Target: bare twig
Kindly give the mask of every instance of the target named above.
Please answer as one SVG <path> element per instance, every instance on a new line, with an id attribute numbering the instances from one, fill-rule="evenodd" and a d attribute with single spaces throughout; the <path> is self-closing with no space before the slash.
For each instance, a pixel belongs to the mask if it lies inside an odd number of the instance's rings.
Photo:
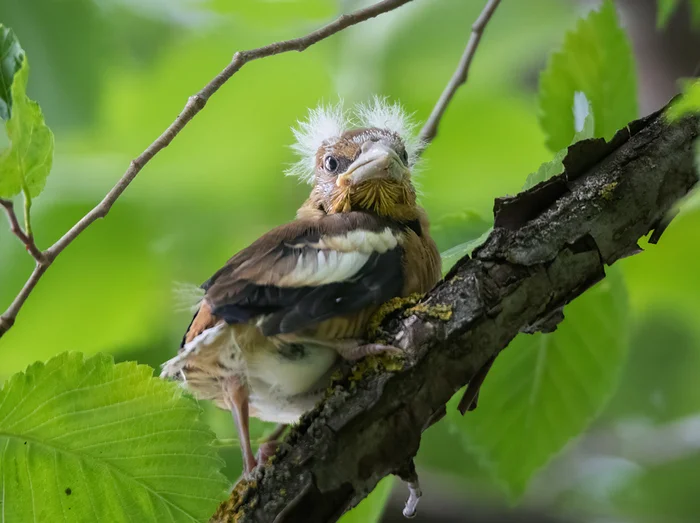
<path id="1" fill-rule="evenodd" d="M 10 230 L 25 246 L 27 250 L 38 263 L 44 262 L 44 256 L 38 248 L 30 231 L 25 232 L 20 225 L 16 214 L 12 202 L 4 199 L 0 199 L 0 206 L 4 207 L 10 224 Z"/>
<path id="2" fill-rule="evenodd" d="M 459 87 L 466 82 L 470 66 L 481 39 L 485 28 L 499 4 L 501 0 L 489 0 L 478 18 L 473 25 L 471 34 L 466 47 L 455 72 L 444 90 L 425 124 L 422 129 L 420 135 L 422 143 L 427 144 L 431 142 L 436 136 L 439 124 L 449 104 Z"/>
<path id="3" fill-rule="evenodd" d="M 413 0 L 383 0 L 372 5 L 349 14 L 342 15 L 332 22 L 302 37 L 274 43 L 258 48 L 235 53 L 231 62 L 198 93 L 190 97 L 183 110 L 175 120 L 142 154 L 132 161 L 129 167 L 122 177 L 101 202 L 82 218 L 52 246 L 44 254 L 37 250 L 31 254 L 36 258 L 37 252 L 43 258 L 23 288 L 9 307 L 0 317 L 0 337 L 11 328 L 19 311 L 40 278 L 56 257 L 89 226 L 98 219 L 105 217 L 113 205 L 147 163 L 159 152 L 170 144 L 190 120 L 202 110 L 209 99 L 215 93 L 237 72 L 247 63 L 259 59 L 290 51 L 303 51 L 312 45 L 333 35 L 347 28 L 402 6 Z"/>

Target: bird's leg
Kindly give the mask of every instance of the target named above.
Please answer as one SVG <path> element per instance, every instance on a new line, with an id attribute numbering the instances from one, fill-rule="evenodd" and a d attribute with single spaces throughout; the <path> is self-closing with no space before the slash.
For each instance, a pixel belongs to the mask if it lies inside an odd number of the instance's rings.
<path id="1" fill-rule="evenodd" d="M 258 448 L 257 456 L 257 460 L 258 466 L 263 466 L 276 452 L 280 445 L 280 442 L 276 440 L 272 441 L 267 441 L 261 444 Z"/>
<path id="2" fill-rule="evenodd" d="M 270 434 L 266 436 L 263 442 L 258 446 L 257 460 L 258 466 L 262 466 L 275 454 L 281 443 L 278 439 L 282 436 L 287 427 L 287 424 L 278 424 L 274 430 Z"/>
<path id="3" fill-rule="evenodd" d="M 288 425 L 283 423 L 279 423 L 271 433 L 265 436 L 263 443 L 274 441 L 278 440 L 280 436 L 284 433 Z"/>
<path id="4" fill-rule="evenodd" d="M 402 468 L 394 473 L 406 483 L 409 490 L 409 496 L 405 504 L 403 511 L 404 518 L 413 518 L 416 514 L 418 503 L 422 495 L 418 477 L 413 459 L 410 459 Z"/>
<path id="5" fill-rule="evenodd" d="M 375 343 L 363 343 L 362 341 L 354 339 L 348 339 L 344 340 L 339 340 L 334 343 L 333 347 L 344 360 L 351 361 L 355 361 L 369 355 L 388 354 L 401 354 L 402 350 L 393 346 Z"/>
<path id="6" fill-rule="evenodd" d="M 495 358 L 491 358 L 487 363 L 482 366 L 471 379 L 468 384 L 467 388 L 458 405 L 459 412 L 463 415 L 468 411 L 476 410 L 478 399 L 479 391 L 493 363 Z"/>
<path id="7" fill-rule="evenodd" d="M 249 399 L 247 386 L 241 382 L 239 378 L 235 377 L 228 377 L 224 386 L 225 401 L 231 412 L 235 422 L 237 429 L 243 457 L 245 475 L 249 476 L 255 468 L 257 464 L 251 445 L 249 430 Z"/>

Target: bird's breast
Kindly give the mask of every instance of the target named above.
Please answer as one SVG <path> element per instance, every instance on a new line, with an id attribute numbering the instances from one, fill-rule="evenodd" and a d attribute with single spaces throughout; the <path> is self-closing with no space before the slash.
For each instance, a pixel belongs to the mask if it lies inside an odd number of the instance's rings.
<path id="1" fill-rule="evenodd" d="M 333 365 L 337 358 L 337 354 L 332 348 L 306 343 L 283 343 L 250 352 L 246 360 L 248 368 L 248 380 L 253 391 L 265 388 L 282 397 L 293 396 L 306 393 L 313 389 Z"/>

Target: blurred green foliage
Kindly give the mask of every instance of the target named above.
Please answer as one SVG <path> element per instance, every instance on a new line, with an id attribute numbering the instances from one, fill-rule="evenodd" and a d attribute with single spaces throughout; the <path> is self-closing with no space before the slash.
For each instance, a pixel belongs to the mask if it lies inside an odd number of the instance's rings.
<path id="1" fill-rule="evenodd" d="M 400 100 L 420 120 L 426 118 L 457 63 L 482 2 L 415 1 L 394 13 L 367 22 L 301 53 L 281 55 L 244 66 L 170 146 L 150 163 L 104 220 L 94 224 L 59 257 L 22 310 L 16 326 L 0 341 L 0 380 L 65 350 L 111 353 L 118 360 L 135 360 L 156 367 L 174 354 L 190 313 L 175 310 L 172 282 L 202 282 L 232 254 L 272 227 L 290 219 L 309 190 L 281 173 L 292 160 L 290 126 L 321 100 L 363 100 L 375 92 Z M 533 409 L 526 393 L 511 400 L 500 398 L 498 368 L 486 383 L 478 410 L 453 424 L 441 423 L 428 430 L 418 457 L 419 467 L 450 478 L 461 492 L 468 490 L 498 502 L 503 480 L 517 493 L 524 489 L 524 477 L 559 451 L 561 455 L 536 478 L 557 493 L 539 497 L 536 484 L 525 500 L 556 511 L 576 506 L 581 516 L 606 514 L 624 521 L 694 521 L 697 506 L 693 486 L 700 481 L 696 451 L 656 464 L 628 454 L 621 460 L 635 468 L 603 496 L 573 473 L 562 482 L 554 476 L 558 463 L 584 455 L 576 466 L 586 467 L 585 452 L 576 446 L 560 451 L 566 440 L 588 424 L 611 393 L 629 340 L 630 363 L 623 369 L 620 389 L 584 438 L 613 433 L 630 420 L 642 419 L 653 428 L 698 415 L 700 396 L 695 381 L 700 365 L 700 272 L 700 207 L 688 205 L 665 233 L 659 246 L 618 263 L 620 276 L 605 285 L 627 288 L 628 313 L 616 313 L 619 294 L 600 286 L 590 298 L 572 304 L 560 332 L 549 338 L 520 336 L 503 356 L 518 387 L 541 391 L 542 409 Z M 102 198 L 130 163 L 176 117 L 188 98 L 226 65 L 234 51 L 304 34 L 338 12 L 339 4 L 330 0 L 133 2 L 128 0 L 4 0 L 0 5 L 0 21 L 15 30 L 32 63 L 28 94 L 39 102 L 56 136 L 56 157 L 46 189 L 34 206 L 34 230 L 39 246 L 47 247 Z M 636 114 L 628 51 L 609 4 L 599 16 L 607 27 L 602 33 L 581 21 L 573 1 L 503 2 L 485 35 L 465 87 L 460 90 L 427 153 L 418 182 L 442 250 L 475 239 L 490 227 L 493 198 L 520 191 L 526 175 L 552 159 L 551 152 L 566 147 L 574 136 L 573 95 L 583 90 L 591 103 L 597 134 L 608 136 Z M 32 270 L 31 260 L 7 229 L 0 226 L 0 308 L 12 300 Z M 495 474 L 464 450 L 464 441 L 489 423 L 520 445 L 507 449 L 496 441 L 490 446 L 513 465 Z M 550 62 L 572 81 L 549 90 L 538 103 L 536 80 L 548 57 L 563 42 L 562 55 L 596 44 L 595 60 Z M 203 403 L 207 419 L 220 439 L 234 436 L 230 415 Z M 234 446 L 223 451 L 230 480 L 241 472 L 239 450 Z M 543 352 L 548 358 L 539 384 L 525 380 Z M 541 109 L 566 120 L 541 129 L 537 118 Z M 380 512 L 389 481 L 362 510 Z M 526 432 L 515 428 L 525 417 L 543 421 Z M 620 446 L 632 445 L 639 434 L 621 434 Z M 595 479 L 610 486 L 618 468 Z M 342 12 L 358 7 L 358 1 L 341 1 Z M 601 117 L 601 100 L 615 103 Z M 254 439 L 268 428 L 255 422 Z M 567 30 L 579 31 L 579 37 L 563 40 Z M 669 14 L 675 2 L 659 2 Z"/>
<path id="2" fill-rule="evenodd" d="M 448 406 L 448 419 L 460 429 L 465 447 L 472 452 L 485 470 L 504 486 L 509 495 L 516 498 L 522 495 L 532 475 L 572 438 L 578 436 L 597 415 L 616 389 L 620 371 L 626 359 L 628 318 L 624 284 L 618 270 L 609 269 L 607 278 L 564 309 L 566 320 L 551 334 L 519 335 L 495 362 L 480 392 L 480 405 L 487 405 L 463 416 L 457 411 L 458 394 Z M 523 442 L 527 442 L 527 452 L 523 451 Z"/>
<path id="3" fill-rule="evenodd" d="M 547 136 L 547 144 L 552 151 L 557 151 L 569 145 L 576 131 L 572 106 L 575 93 L 583 91 L 590 102 L 595 121 L 595 135 L 607 139 L 612 138 L 616 131 L 637 117 L 636 80 L 634 70 L 634 59 L 628 37 L 619 25 L 612 0 L 605 0 L 599 11 L 594 11 L 588 16 L 579 20 L 575 30 L 568 33 L 561 49 L 551 55 L 548 65 L 540 77 L 540 122 Z"/>
<path id="4" fill-rule="evenodd" d="M 657 0 L 657 26 L 661 28 L 665 27 L 670 19 L 685 1 L 688 5 L 692 22 L 696 26 L 700 26 L 700 0 Z"/>

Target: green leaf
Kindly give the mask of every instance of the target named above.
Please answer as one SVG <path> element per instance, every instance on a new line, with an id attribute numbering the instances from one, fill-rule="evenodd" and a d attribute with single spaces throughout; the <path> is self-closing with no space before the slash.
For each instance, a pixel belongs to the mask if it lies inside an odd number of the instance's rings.
<path id="1" fill-rule="evenodd" d="M 666 26 L 670 18 L 675 11 L 679 4 L 679 0 L 657 0 L 657 28 L 662 28 Z"/>
<path id="2" fill-rule="evenodd" d="M 552 55 L 545 71 L 541 74 L 539 102 L 541 125 L 547 136 L 546 145 L 553 151 L 558 151 L 571 143 L 575 133 L 574 118 L 571 107 L 576 92 L 583 92 L 590 102 L 595 121 L 595 136 L 610 139 L 618 129 L 638 117 L 635 68 L 631 46 L 624 31 L 620 28 L 612 1 L 605 0 L 599 11 L 593 11 L 584 19 L 579 20 L 575 30 L 567 34 L 562 48 Z"/>
<path id="3" fill-rule="evenodd" d="M 383 513 L 393 486 L 394 480 L 394 476 L 388 476 L 381 480 L 369 496 L 363 500 L 354 508 L 343 516 L 338 523 L 378 523 Z"/>
<path id="4" fill-rule="evenodd" d="M 471 255 L 472 251 L 482 244 L 487 238 L 494 228 L 490 227 L 479 236 L 471 239 L 441 253 L 443 275 L 447 273 L 460 259 L 467 255 Z"/>
<path id="5" fill-rule="evenodd" d="M 81 353 L 64 353 L 45 363 L 35 363 L 22 373 L 14 374 L 0 391 L 0 491 L 4 493 L 3 515 L 6 521 L 157 521 L 182 522 L 207 521 L 225 495 L 227 482 L 219 471 L 223 463 L 211 445 L 215 435 L 199 419 L 200 408 L 190 399 L 184 397 L 177 385 L 152 377 L 152 368 L 131 362 L 114 364 L 111 357 L 101 354 L 86 360 Z"/>
<path id="6" fill-rule="evenodd" d="M 38 104 L 27 97 L 26 91 L 29 69 L 26 57 L 12 82 L 12 115 L 6 123 L 7 134 L 12 146 L 0 153 L 0 197 L 10 198 L 22 192 L 32 197 L 37 196 L 43 189 L 52 165 L 54 142 L 53 134 L 44 121 L 42 112 Z"/>
<path id="7" fill-rule="evenodd" d="M 547 463 L 571 439 L 580 434 L 599 413 L 615 390 L 626 357 L 627 341 L 627 302 L 624 282 L 617 270 L 611 269 L 607 278 L 565 308 L 566 318 L 552 334 L 519 335 L 496 360 L 482 388 L 478 408 L 463 418 L 456 409 L 457 395 L 448 407 L 448 421 L 461 432 L 466 448 L 474 453 L 481 466 L 499 482 L 511 496 L 516 497 L 522 494 L 534 472 Z"/>
<path id="8" fill-rule="evenodd" d="M 446 274 L 459 259 L 469 254 L 484 241 L 492 229 L 492 222 L 483 219 L 478 213 L 471 211 L 462 211 L 445 215 L 431 227 L 431 234 L 440 250 L 445 250 L 441 253 L 443 274 Z"/>
<path id="9" fill-rule="evenodd" d="M 484 219 L 476 212 L 468 210 L 460 212 L 451 213 L 443 216 L 432 225 L 430 232 L 437 245 L 439 250 L 445 250 L 478 237 L 486 230 L 490 228 L 491 222 Z"/>
<path id="10" fill-rule="evenodd" d="M 585 139 L 589 139 L 594 137 L 594 117 L 591 111 L 590 105 L 584 93 L 578 91 L 574 96 L 574 106 L 573 110 L 575 127 L 575 132 L 572 144 Z M 523 188 L 525 190 L 529 189 L 538 184 L 560 174 L 564 171 L 564 167 L 563 162 L 568 152 L 568 147 L 557 152 L 551 161 L 543 163 L 535 173 L 529 174 Z"/>
<path id="11" fill-rule="evenodd" d="M 688 114 L 696 113 L 700 113 L 700 80 L 695 79 L 683 82 L 683 93 L 672 104 L 666 111 L 666 116 L 669 121 L 675 121 Z"/>
<path id="12" fill-rule="evenodd" d="M 0 23 L 0 119 L 7 120 L 10 118 L 12 105 L 11 90 L 14 76 L 21 66 L 24 58 L 24 53 L 13 31 Z"/>

